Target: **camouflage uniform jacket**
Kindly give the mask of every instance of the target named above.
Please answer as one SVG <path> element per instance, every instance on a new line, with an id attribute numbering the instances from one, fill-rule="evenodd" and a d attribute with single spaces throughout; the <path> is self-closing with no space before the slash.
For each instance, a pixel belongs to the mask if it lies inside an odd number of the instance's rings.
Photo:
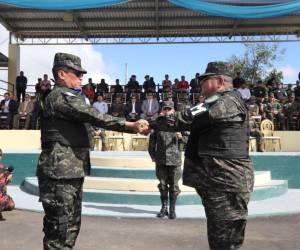
<path id="1" fill-rule="evenodd" d="M 177 128 L 191 128 L 191 132 L 187 146 L 185 157 L 183 176 L 183 183 L 186 185 L 205 190 L 209 190 L 227 192 L 252 192 L 254 182 L 253 163 L 249 157 L 236 159 L 230 158 L 215 157 L 214 155 L 206 156 L 200 155 L 201 153 L 198 148 L 198 141 L 199 133 L 208 129 L 221 123 L 224 126 L 231 126 L 231 124 L 239 122 L 246 122 L 248 125 L 248 120 L 242 117 L 247 117 L 244 113 L 243 109 L 241 106 L 243 101 L 236 95 L 232 95 L 229 90 L 228 92 L 221 93 L 220 98 L 214 103 L 207 105 L 208 109 L 203 115 L 199 115 L 194 118 L 191 125 L 191 120 L 183 113 L 179 113 L 177 119 Z M 208 148 L 211 142 L 207 141 L 207 146 Z M 198 124 L 202 119 L 201 126 Z M 232 135 L 233 139 L 235 136 L 233 133 Z"/>
<path id="2" fill-rule="evenodd" d="M 42 123 L 41 121 L 42 147 L 42 151 L 39 160 L 37 170 L 37 176 L 42 177 L 49 177 L 55 179 L 61 179 L 80 178 L 89 172 L 90 167 L 89 148 L 89 144 L 85 147 L 79 147 L 66 142 L 72 141 L 70 136 L 79 136 L 76 134 L 70 134 L 67 128 L 62 129 L 54 127 L 58 121 L 63 121 L 71 126 L 77 126 L 82 124 L 80 133 L 84 130 L 86 130 L 85 122 L 99 127 L 119 131 L 125 131 L 125 119 L 113 117 L 99 112 L 87 103 L 84 96 L 74 90 L 57 85 L 48 95 L 41 103 L 42 110 L 41 116 L 49 119 Z M 51 121 L 52 118 L 52 130 L 45 129 L 47 121 Z M 55 140 L 55 137 L 49 139 L 49 135 L 53 132 L 59 135 L 59 140 Z M 88 136 L 88 132 L 84 131 L 84 135 Z"/>
<path id="3" fill-rule="evenodd" d="M 160 130 L 160 127 L 163 126 L 162 122 L 166 121 L 160 117 L 156 120 L 158 121 L 158 125 L 150 135 L 148 151 L 152 159 L 155 159 L 156 164 L 160 165 L 173 166 L 181 166 L 182 162 L 181 157 L 181 152 L 179 149 L 179 141 L 186 142 L 187 138 L 186 136 L 179 140 L 176 135 L 176 132 L 168 131 L 164 131 Z M 163 125 L 167 127 L 171 127 L 172 125 L 165 124 Z M 175 121 L 173 118 L 168 120 L 169 121 L 173 119 L 174 123 Z"/>

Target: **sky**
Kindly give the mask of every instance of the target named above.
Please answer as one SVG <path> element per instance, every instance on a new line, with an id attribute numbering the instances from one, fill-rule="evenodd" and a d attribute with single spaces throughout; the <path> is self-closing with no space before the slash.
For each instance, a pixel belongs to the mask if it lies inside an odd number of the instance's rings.
<path id="1" fill-rule="evenodd" d="M 144 76 L 148 74 L 154 78 L 155 82 L 161 83 L 165 74 L 169 74 L 172 81 L 177 78 L 184 74 L 189 82 L 197 72 L 203 73 L 208 62 L 229 59 L 233 54 L 240 55 L 244 55 L 244 46 L 238 43 L 232 44 L 215 44 L 202 44 L 138 45 L 57 45 L 35 46 L 29 45 L 21 46 L 21 65 L 20 70 L 23 70 L 28 79 L 29 84 L 33 85 L 37 82 L 37 78 L 41 77 L 45 73 L 51 76 L 51 70 L 54 56 L 56 52 L 62 52 L 71 53 L 80 56 L 82 60 L 82 66 L 89 72 L 85 76 L 83 82 L 87 82 L 88 78 L 91 77 L 95 83 L 99 83 L 103 77 L 108 84 L 113 84 L 116 78 L 120 79 L 121 84 L 125 84 L 125 65 L 127 64 L 127 70 L 128 77 L 133 74 L 137 75 L 137 80 L 142 84 L 144 80 Z M 285 49 L 285 53 L 281 61 L 275 62 L 275 67 L 283 72 L 284 78 L 283 83 L 295 83 L 300 68 L 299 61 L 300 47 L 298 42 L 292 42 L 288 43 L 280 43 L 280 49 Z M 0 25 L 0 51 L 8 57 L 8 33 L 4 27 Z M 7 71 L 0 71 L 0 79 L 7 80 Z"/>

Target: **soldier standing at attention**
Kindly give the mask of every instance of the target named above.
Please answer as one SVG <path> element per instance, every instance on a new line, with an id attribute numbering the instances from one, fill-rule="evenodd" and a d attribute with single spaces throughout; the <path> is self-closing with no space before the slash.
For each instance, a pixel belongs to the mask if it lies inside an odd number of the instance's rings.
<path id="1" fill-rule="evenodd" d="M 163 101 L 162 108 L 160 115 L 156 121 L 157 123 L 152 134 L 150 135 L 148 152 L 156 165 L 156 176 L 159 181 L 158 190 L 159 188 L 162 207 L 160 211 L 156 216 L 160 218 L 167 216 L 171 219 L 176 219 L 175 206 L 177 197 L 180 192 L 178 181 L 181 179 L 181 166 L 182 162 L 181 157 L 181 152 L 179 149 L 179 140 L 184 140 L 184 138 L 180 132 L 163 131 L 159 129 L 166 125 L 171 131 L 175 124 L 174 115 L 174 103 L 171 101 Z M 168 196 L 170 204 L 168 214 Z M 164 119 L 159 119 L 163 116 Z"/>
<path id="2" fill-rule="evenodd" d="M 199 79 L 201 83 L 202 93 L 206 98 L 204 106 L 199 107 L 195 109 L 190 113 L 193 117 L 191 128 L 191 133 L 186 147 L 183 177 L 183 184 L 194 187 L 201 198 L 206 213 L 208 238 L 210 249 L 217 250 L 236 250 L 241 249 L 244 239 L 244 235 L 248 211 L 247 207 L 253 187 L 254 181 L 253 165 L 249 155 L 249 148 L 248 114 L 247 109 L 239 93 L 232 89 L 232 66 L 225 62 L 212 62 L 208 63 L 206 71 Z"/>
<path id="3" fill-rule="evenodd" d="M 38 161 L 37 172 L 39 187 L 39 194 L 45 213 L 43 230 L 45 235 L 43 241 L 44 249 L 73 249 L 77 237 L 80 229 L 81 221 L 82 189 L 84 179 L 84 175 L 90 172 L 89 140 L 88 133 L 85 123 L 87 123 L 107 129 L 124 132 L 128 130 L 143 133 L 148 129 L 148 124 L 145 120 L 140 120 L 136 122 L 128 122 L 124 120 L 126 119 L 113 117 L 99 112 L 89 105 L 86 97 L 81 94 L 80 87 L 83 74 L 88 73 L 81 66 L 81 62 L 80 58 L 74 55 L 63 53 L 57 53 L 54 58 L 53 75 L 56 83 L 53 89 L 41 102 L 41 143 L 42 151 Z"/>
<path id="4" fill-rule="evenodd" d="M 201 198 L 205 211 L 207 219 L 207 229 L 209 246 L 211 250 L 240 250 L 243 243 L 248 211 L 247 207 L 253 187 L 254 181 L 253 163 L 249 157 L 249 125 L 248 112 L 239 92 L 232 89 L 232 70 L 230 65 L 225 62 L 210 62 L 207 66 L 206 72 L 199 77 L 202 90 L 201 94 L 205 96 L 205 102 L 185 111 L 186 112 L 176 113 L 176 130 L 185 130 L 189 128 L 191 132 L 186 146 L 183 176 L 183 184 L 189 186 L 194 187 Z"/>

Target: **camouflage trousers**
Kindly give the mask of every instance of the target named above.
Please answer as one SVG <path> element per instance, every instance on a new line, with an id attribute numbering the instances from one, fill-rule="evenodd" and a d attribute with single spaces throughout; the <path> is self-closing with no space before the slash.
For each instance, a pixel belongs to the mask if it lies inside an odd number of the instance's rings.
<path id="1" fill-rule="evenodd" d="M 238 250 L 242 249 L 242 244 L 243 244 L 248 211 L 247 207 L 250 197 L 250 193 L 241 193 L 221 192 L 217 192 L 205 191 L 198 189 L 196 189 L 202 200 L 202 203 L 204 206 L 207 219 L 207 230 L 209 246 L 211 250 Z"/>
<path id="2" fill-rule="evenodd" d="M 38 178 L 39 184 L 40 200 L 43 206 L 45 214 L 43 224 L 43 230 L 45 235 L 43 240 L 44 250 L 48 250 L 61 249 L 59 250 L 73 249 L 75 242 L 80 230 L 81 222 L 82 191 L 83 182 L 83 178 L 71 179 L 63 179 L 59 180 L 48 178 Z"/>
<path id="3" fill-rule="evenodd" d="M 177 196 L 180 192 L 179 184 L 178 183 L 181 177 L 181 166 L 169 166 L 156 164 L 156 176 L 159 181 L 158 188 L 160 192 L 162 197 L 168 197 L 168 192 L 170 196 Z"/>

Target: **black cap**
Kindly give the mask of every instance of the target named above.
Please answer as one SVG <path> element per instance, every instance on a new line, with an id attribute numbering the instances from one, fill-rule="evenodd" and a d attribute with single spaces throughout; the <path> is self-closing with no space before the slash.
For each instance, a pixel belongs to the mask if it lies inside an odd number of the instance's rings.
<path id="1" fill-rule="evenodd" d="M 66 53 L 56 53 L 54 59 L 53 68 L 63 67 L 67 67 L 79 72 L 86 74 L 87 72 L 86 70 L 82 68 L 81 64 L 81 60 L 78 56 Z"/>
<path id="2" fill-rule="evenodd" d="M 226 62 L 218 61 L 216 62 L 209 62 L 207 65 L 207 66 L 206 70 L 204 74 L 200 75 L 198 79 L 202 81 L 203 80 L 208 77 L 218 75 L 226 75 L 232 77 L 233 75 L 233 66 Z"/>
<path id="3" fill-rule="evenodd" d="M 163 102 L 162 103 L 162 109 L 166 108 L 170 108 L 173 109 L 174 107 L 174 102 L 172 101 L 165 101 Z"/>

